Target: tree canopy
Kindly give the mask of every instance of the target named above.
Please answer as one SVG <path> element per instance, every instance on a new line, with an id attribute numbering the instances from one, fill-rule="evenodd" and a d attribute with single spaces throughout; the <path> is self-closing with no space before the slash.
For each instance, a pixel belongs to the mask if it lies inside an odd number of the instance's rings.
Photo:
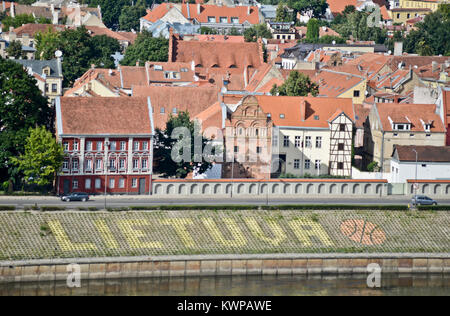
<path id="1" fill-rule="evenodd" d="M 91 37 L 85 27 L 83 26 L 76 29 L 67 29 L 59 33 L 54 32 L 50 29 L 42 33 L 37 33 L 36 38 L 37 58 L 44 59 L 49 59 L 53 58 L 55 51 L 60 49 L 63 53 L 63 64 L 64 86 L 68 86 L 88 70 L 92 64 L 104 68 L 114 68 L 114 61 L 111 55 L 120 50 L 120 45 L 118 41 L 105 35 Z"/>
<path id="2" fill-rule="evenodd" d="M 309 77 L 297 71 L 291 71 L 289 76 L 283 84 L 279 86 L 275 85 L 273 86 L 271 91 L 270 91 L 272 95 L 289 96 L 307 96 L 310 94 L 313 96 L 317 96 L 319 92 L 319 87 L 316 83 L 311 81 Z"/>
<path id="3" fill-rule="evenodd" d="M 29 127 L 44 126 L 50 130 L 53 126 L 53 111 L 48 105 L 47 99 L 43 96 L 37 86 L 37 82 L 33 77 L 29 76 L 20 64 L 9 60 L 0 59 L 0 180 L 7 180 L 12 176 L 17 175 L 17 170 L 12 163 L 11 158 L 24 153 L 26 139 L 29 133 Z"/>
<path id="4" fill-rule="evenodd" d="M 313 18 L 309 20 L 307 26 L 306 41 L 312 43 L 316 42 L 319 38 L 319 24 L 317 20 L 318 19 Z"/>
<path id="5" fill-rule="evenodd" d="M 201 151 L 206 145 L 208 140 L 202 136 L 198 128 L 195 127 L 195 123 L 191 120 L 188 112 L 181 112 L 176 116 L 170 116 L 167 122 L 164 130 L 156 129 L 156 145 L 154 150 L 155 172 L 159 173 L 164 177 L 169 177 L 186 178 L 189 174 L 195 170 L 202 174 L 208 170 L 213 164 L 195 155 L 195 146 L 194 137 L 201 137 Z M 184 127 L 189 134 L 186 138 L 180 137 L 180 140 L 186 142 L 184 147 L 179 147 L 175 144 L 180 143 L 178 139 L 173 139 L 172 136 L 176 128 Z M 173 150 L 177 156 L 184 156 L 188 159 L 181 159 L 178 161 L 173 160 Z M 185 152 L 186 149 L 191 152 Z M 200 160 L 202 162 L 194 162 Z"/>
<path id="6" fill-rule="evenodd" d="M 19 171 L 24 174 L 24 182 L 28 184 L 35 184 L 39 186 L 48 186 L 52 184 L 55 177 L 56 173 L 60 168 L 64 157 L 64 152 L 62 147 L 48 130 L 43 126 L 39 127 L 29 129 L 29 134 L 26 140 L 25 148 L 25 152 L 18 157 L 13 157 L 12 160 L 13 164 L 17 166 Z"/>
<path id="7" fill-rule="evenodd" d="M 247 42 L 256 42 L 258 38 L 263 38 L 270 39 L 272 38 L 272 34 L 265 24 L 257 24 L 259 25 L 255 25 L 250 28 L 246 29 L 243 34 L 244 36 L 244 40 Z"/>
<path id="8" fill-rule="evenodd" d="M 138 62 L 143 65 L 146 61 L 153 61 L 168 62 L 168 51 L 169 41 L 166 39 L 161 37 L 159 38 L 153 37 L 151 33 L 147 31 L 144 31 L 138 35 L 135 43 L 127 48 L 124 58 L 121 62 L 122 65 L 126 65 L 133 66 Z"/>
<path id="9" fill-rule="evenodd" d="M 145 15 L 146 14 L 146 10 L 144 6 L 140 5 L 135 5 L 137 6 L 124 6 L 119 17 L 119 29 L 123 31 L 139 31 L 140 27 L 140 23 L 139 19 Z"/>
<path id="10" fill-rule="evenodd" d="M 430 55 L 450 55 L 450 4 L 441 4 L 438 10 L 425 16 L 424 22 L 416 24 L 418 30 L 412 30 L 405 39 L 404 44 L 404 50 L 410 53 L 416 53 L 423 56 Z"/>
<path id="11" fill-rule="evenodd" d="M 302 15 L 306 15 L 311 18 L 320 18 L 324 16 L 328 7 L 327 0 L 289 0 L 288 4 L 290 8 L 294 9 L 294 16 L 296 17 L 298 11 Z"/>

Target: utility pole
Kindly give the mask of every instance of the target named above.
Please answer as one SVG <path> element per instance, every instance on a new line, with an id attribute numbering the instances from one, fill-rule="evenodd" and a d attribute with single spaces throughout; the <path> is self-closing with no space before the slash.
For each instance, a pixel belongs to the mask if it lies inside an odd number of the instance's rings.
<path id="1" fill-rule="evenodd" d="M 416 159 L 415 172 L 415 182 L 414 186 L 415 192 L 415 199 L 417 199 L 417 192 L 418 186 L 417 181 L 418 165 L 418 153 L 414 147 L 412 150 L 413 151 L 414 151 L 416 155 Z"/>

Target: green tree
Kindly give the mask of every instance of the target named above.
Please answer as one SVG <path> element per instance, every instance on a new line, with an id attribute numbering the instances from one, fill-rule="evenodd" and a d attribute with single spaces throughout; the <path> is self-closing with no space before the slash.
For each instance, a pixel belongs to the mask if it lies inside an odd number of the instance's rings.
<path id="1" fill-rule="evenodd" d="M 29 135 L 26 140 L 25 148 L 25 152 L 17 158 L 13 156 L 12 161 L 24 175 L 24 182 L 28 184 L 35 184 L 42 187 L 52 184 L 55 177 L 56 173 L 60 168 L 64 157 L 64 152 L 62 147 L 45 127 L 41 126 L 42 127 L 30 128 L 29 131 Z"/>
<path id="2" fill-rule="evenodd" d="M 134 66 L 138 61 L 141 65 L 147 61 L 155 61 L 168 62 L 168 47 L 169 43 L 167 39 L 162 38 L 157 38 L 153 37 L 151 33 L 147 31 L 144 31 L 137 36 L 135 43 L 127 48 L 124 58 L 121 62 L 122 65 Z"/>
<path id="3" fill-rule="evenodd" d="M 229 32 L 229 35 L 233 36 L 237 36 L 241 35 L 238 30 L 237 28 L 233 27 L 232 27 Z"/>
<path id="4" fill-rule="evenodd" d="M 436 12 L 431 13 L 427 15 L 422 23 L 416 23 L 417 30 L 412 30 L 405 39 L 404 44 L 404 49 L 410 53 L 417 53 L 421 55 L 440 54 L 445 55 L 450 52 L 450 17 L 449 19 L 450 4 L 441 4 Z"/>
<path id="5" fill-rule="evenodd" d="M 309 77 L 297 71 L 291 71 L 288 78 L 281 86 L 274 85 L 270 92 L 272 95 L 289 96 L 307 96 L 310 94 L 313 96 L 317 96 L 319 92 L 319 87 L 316 83 L 311 81 Z"/>
<path id="6" fill-rule="evenodd" d="M 203 26 L 201 28 L 200 26 L 199 32 L 200 30 L 200 34 L 204 34 L 211 35 L 218 34 L 218 31 L 212 28 Z"/>
<path id="7" fill-rule="evenodd" d="M 159 173 L 164 177 L 170 177 L 185 178 L 190 173 L 197 169 L 199 173 L 203 173 L 213 165 L 209 162 L 195 156 L 194 137 L 201 137 L 202 150 L 208 142 L 201 134 L 198 128 L 195 127 L 195 123 L 190 120 L 189 112 L 181 112 L 176 116 L 170 116 L 168 121 L 167 121 L 165 130 L 156 129 L 156 140 L 157 144 L 154 151 L 155 162 L 155 166 L 154 170 Z M 177 142 L 179 145 L 179 140 L 171 138 L 175 129 L 181 127 L 186 128 L 189 134 L 190 139 L 180 137 L 181 140 L 186 142 L 186 147 L 190 149 L 190 154 L 182 151 L 186 148 L 177 147 Z M 180 149 L 176 154 L 189 156 L 186 160 L 175 161 L 172 156 L 172 150 L 176 150 L 176 148 Z M 200 160 L 203 162 L 193 162 Z"/>
<path id="8" fill-rule="evenodd" d="M 114 60 L 112 59 L 111 55 L 121 50 L 121 47 L 119 43 L 116 39 L 109 37 L 105 35 L 101 35 L 99 36 L 95 36 L 91 38 L 91 42 L 93 53 L 94 58 L 89 62 L 99 66 L 103 68 L 115 68 Z"/>
<path id="9" fill-rule="evenodd" d="M 2 24 L 3 30 L 9 30 L 10 27 L 16 28 L 21 26 L 24 24 L 35 23 L 35 19 L 33 15 L 23 14 L 19 14 L 14 17 L 8 16 L 7 16 L 1 20 Z"/>
<path id="10" fill-rule="evenodd" d="M 278 5 L 276 12 L 276 17 L 275 21 L 278 22 L 288 22 L 292 21 L 292 18 L 288 12 L 288 11 L 285 4 L 282 2 L 281 1 Z"/>
<path id="11" fill-rule="evenodd" d="M 378 44 L 385 44 L 387 37 L 387 31 L 379 27 L 370 27 L 367 21 L 369 14 L 368 12 L 355 11 L 347 14 L 340 20 L 341 24 L 333 23 L 333 29 L 339 33 L 342 37 L 347 39 L 352 38 L 359 41 L 374 41 Z"/>
<path id="12" fill-rule="evenodd" d="M 310 43 L 314 43 L 318 41 L 319 37 L 319 25 L 317 20 L 313 18 L 309 20 L 307 26 L 306 41 Z"/>
<path id="13" fill-rule="evenodd" d="M 294 9 L 294 17 L 296 17 L 298 13 L 309 16 L 311 18 L 315 17 L 316 18 L 322 18 L 326 12 L 328 5 L 326 0 L 289 0 L 288 4 L 290 8 Z"/>
<path id="14" fill-rule="evenodd" d="M 265 24 L 260 24 L 252 26 L 252 27 L 245 30 L 243 35 L 246 42 L 256 42 L 258 38 L 263 38 L 270 39 L 272 38 L 272 34 Z"/>
<path id="15" fill-rule="evenodd" d="M 6 51 L 9 57 L 13 57 L 16 59 L 24 58 L 26 57 L 26 53 L 22 50 L 22 44 L 20 41 L 16 40 L 11 42 L 10 42 L 8 47 L 7 47 Z"/>
<path id="16" fill-rule="evenodd" d="M 138 5 L 136 6 L 124 6 L 119 17 L 119 29 L 125 31 L 132 31 L 130 30 L 138 31 L 140 27 L 140 24 L 139 19 L 144 16 L 145 16 L 146 12 L 146 10 L 144 6 Z"/>
<path id="17" fill-rule="evenodd" d="M 37 125 L 44 126 L 50 129 L 53 127 L 53 111 L 48 105 L 47 99 L 43 97 L 40 90 L 38 89 L 36 80 L 27 73 L 20 64 L 9 60 L 0 59 L 0 180 L 9 180 L 11 176 L 18 178 L 17 169 L 11 162 L 11 158 L 23 154 L 28 133 L 28 129 Z"/>
<path id="18" fill-rule="evenodd" d="M 60 49 L 61 45 L 60 44 L 60 33 L 52 30 L 50 26 L 46 31 L 42 32 L 38 32 L 35 36 L 36 47 L 36 51 L 35 55 L 37 59 L 48 60 L 54 58 L 54 54 L 56 50 Z"/>

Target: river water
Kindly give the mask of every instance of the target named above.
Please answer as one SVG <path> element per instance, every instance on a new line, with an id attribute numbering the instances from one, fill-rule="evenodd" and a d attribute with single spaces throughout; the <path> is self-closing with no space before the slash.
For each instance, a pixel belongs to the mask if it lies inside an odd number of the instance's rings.
<path id="1" fill-rule="evenodd" d="M 49 295 L 68 296 L 88 295 L 93 296 L 113 295 L 130 296 L 138 295 L 151 296 L 165 295 L 188 296 L 243 296 L 284 295 L 288 296 L 305 295 L 319 296 L 324 295 L 369 295 L 373 296 L 400 295 L 443 295 L 450 296 L 450 276 L 436 275 L 382 275 L 380 288 L 368 288 L 365 276 L 298 276 L 244 276 L 222 277 L 143 278 L 135 279 L 100 280 L 81 280 L 81 288 L 68 288 L 65 282 L 40 282 L 0 284 L 0 296 L 45 296 Z"/>

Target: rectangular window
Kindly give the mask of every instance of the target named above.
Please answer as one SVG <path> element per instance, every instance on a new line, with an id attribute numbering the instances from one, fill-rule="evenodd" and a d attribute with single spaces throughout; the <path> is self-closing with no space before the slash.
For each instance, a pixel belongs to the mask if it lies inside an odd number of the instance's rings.
<path id="1" fill-rule="evenodd" d="M 315 168 L 316 170 L 320 170 L 321 160 L 315 160 Z"/>
<path id="2" fill-rule="evenodd" d="M 259 154 L 261 153 L 261 147 L 258 146 L 256 149 L 256 153 Z"/>
<path id="3" fill-rule="evenodd" d="M 101 170 L 102 166 L 102 161 L 101 159 L 97 159 L 96 162 L 96 170 Z"/>
<path id="4" fill-rule="evenodd" d="M 345 132 L 346 130 L 346 125 L 344 124 L 340 124 L 339 129 L 340 132 Z"/>
<path id="5" fill-rule="evenodd" d="M 139 167 L 139 160 L 137 159 L 133 159 L 133 169 L 138 169 Z"/>
<path id="6" fill-rule="evenodd" d="M 173 108 L 172 111 L 173 114 L 177 114 L 177 108 Z"/>
<path id="7" fill-rule="evenodd" d="M 306 148 L 310 148 L 312 147 L 311 136 L 306 136 L 305 139 L 305 146 Z"/>
<path id="8" fill-rule="evenodd" d="M 239 18 L 237 17 L 231 17 L 231 23 L 235 24 L 239 24 Z"/>
<path id="9" fill-rule="evenodd" d="M 338 162 L 337 165 L 337 169 L 342 170 L 344 169 L 344 163 L 342 162 Z"/>
<path id="10" fill-rule="evenodd" d="M 110 141 L 110 150 L 112 151 L 116 151 L 117 149 L 117 143 L 116 141 L 112 141 L 111 143 Z"/>
<path id="11" fill-rule="evenodd" d="M 86 144 L 86 150 L 88 151 L 92 151 L 92 141 L 87 141 Z"/>
<path id="12" fill-rule="evenodd" d="M 52 92 L 55 93 L 57 92 L 57 84 L 53 83 L 52 86 Z"/>
<path id="13" fill-rule="evenodd" d="M 354 96 L 355 97 L 359 97 L 360 95 L 360 91 L 358 90 L 354 90 L 354 94 L 353 92 Z"/>
<path id="14" fill-rule="evenodd" d="M 72 188 L 74 189 L 78 189 L 78 180 L 73 180 Z"/>
<path id="15" fill-rule="evenodd" d="M 124 188 L 125 186 L 125 179 L 121 178 L 120 180 L 119 178 L 119 188 Z"/>
<path id="16" fill-rule="evenodd" d="M 216 18 L 211 16 L 208 17 L 208 22 L 211 23 L 216 23 Z"/>
<path id="17" fill-rule="evenodd" d="M 285 147 L 289 147 L 289 136 L 284 136 L 283 142 L 283 146 Z"/>
<path id="18" fill-rule="evenodd" d="M 122 151 L 126 150 L 126 142 L 125 141 L 121 141 L 120 144 L 120 150 Z"/>
<path id="19" fill-rule="evenodd" d="M 132 187 L 135 188 L 137 187 L 137 178 L 132 178 Z"/>
<path id="20" fill-rule="evenodd" d="M 63 163 L 62 168 L 64 169 L 62 170 L 67 170 L 69 167 L 69 161 L 68 160 L 64 160 Z"/>
<path id="21" fill-rule="evenodd" d="M 163 107 L 160 108 L 160 113 L 163 114 L 165 113 L 165 108 Z"/>
<path id="22" fill-rule="evenodd" d="M 101 151 L 102 149 L 102 142 L 101 141 L 97 141 L 96 144 L 96 149 L 97 151 Z"/>
<path id="23" fill-rule="evenodd" d="M 301 147 L 301 136 L 295 136 L 295 147 Z"/>
<path id="24" fill-rule="evenodd" d="M 64 151 L 69 151 L 69 143 L 65 142 L 64 141 L 63 146 Z"/>
<path id="25" fill-rule="evenodd" d="M 234 146 L 234 153 L 238 153 L 239 151 L 239 147 L 238 146 Z"/>
<path id="26" fill-rule="evenodd" d="M 143 143 L 143 150 L 148 150 L 148 143 L 149 142 L 145 141 Z"/>
<path id="27" fill-rule="evenodd" d="M 78 142 L 74 142 L 74 151 L 78 151 L 79 150 L 79 146 Z"/>
<path id="28" fill-rule="evenodd" d="M 111 189 L 115 187 L 115 179 L 111 178 L 113 179 L 109 179 L 109 188 L 111 188 Z"/>
<path id="29" fill-rule="evenodd" d="M 316 148 L 321 148 L 322 146 L 322 137 L 318 136 L 316 138 Z"/>
<path id="30" fill-rule="evenodd" d="M 220 17 L 220 23 L 228 23 L 228 21 L 227 17 Z"/>
<path id="31" fill-rule="evenodd" d="M 134 141 L 133 146 L 133 150 L 139 150 L 139 142 L 138 141 Z"/>
<path id="32" fill-rule="evenodd" d="M 305 169 L 310 169 L 310 167 L 311 161 L 308 159 L 306 159 L 305 162 Z"/>
<path id="33" fill-rule="evenodd" d="M 344 143 L 339 143 L 338 146 L 338 151 L 343 151 L 344 149 Z"/>
<path id="34" fill-rule="evenodd" d="M 147 169 L 148 167 L 148 160 L 147 159 L 143 159 L 142 162 L 142 169 Z"/>
<path id="35" fill-rule="evenodd" d="M 79 162 L 76 158 L 74 161 L 73 159 L 72 165 L 72 169 L 74 170 L 78 170 L 79 166 Z"/>
<path id="36" fill-rule="evenodd" d="M 298 159 L 294 159 L 294 169 L 299 169 L 300 167 L 300 160 Z"/>
<path id="37" fill-rule="evenodd" d="M 119 167 L 121 170 L 125 169 L 125 159 L 120 159 L 119 162 Z"/>
<path id="38" fill-rule="evenodd" d="M 92 170 L 92 160 L 88 159 L 87 161 L 86 159 L 86 170 L 88 170 L 88 171 Z"/>
<path id="39" fill-rule="evenodd" d="M 91 179 L 86 179 L 85 182 L 85 189 L 90 189 L 91 187 Z"/>
<path id="40" fill-rule="evenodd" d="M 114 159 L 110 159 L 109 162 L 109 169 L 111 170 L 115 170 L 116 166 L 116 160 Z"/>
<path id="41" fill-rule="evenodd" d="M 272 144 L 272 146 L 278 146 L 278 135 L 273 135 Z"/>
<path id="42" fill-rule="evenodd" d="M 101 187 L 101 179 L 95 179 L 95 187 L 96 189 L 100 189 Z"/>

